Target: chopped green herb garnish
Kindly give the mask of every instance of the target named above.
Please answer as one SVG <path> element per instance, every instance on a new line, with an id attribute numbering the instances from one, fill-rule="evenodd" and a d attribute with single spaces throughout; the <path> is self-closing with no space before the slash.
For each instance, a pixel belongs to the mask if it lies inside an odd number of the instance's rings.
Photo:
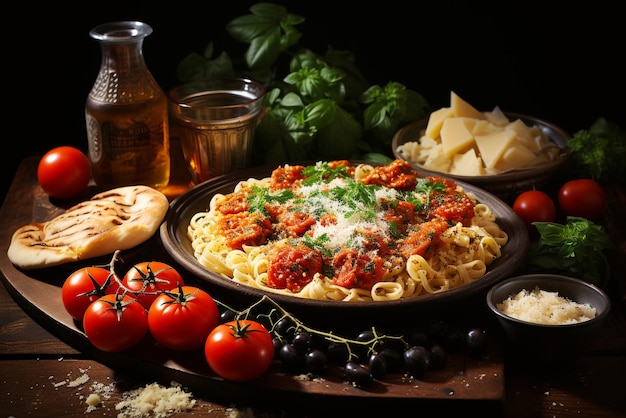
<path id="1" fill-rule="evenodd" d="M 427 178 L 419 178 L 415 188 L 415 192 L 420 193 L 426 194 L 428 197 L 433 192 L 437 191 L 442 192 L 446 190 L 444 183 L 440 181 L 432 181 Z"/>
<path id="2" fill-rule="evenodd" d="M 309 248 L 319 250 L 324 256 L 329 257 L 331 256 L 331 252 L 323 245 L 330 240 L 326 233 L 319 235 L 316 239 L 310 238 L 312 237 L 307 234 L 304 235 L 301 242 Z"/>
<path id="3" fill-rule="evenodd" d="M 336 187 L 331 190 L 330 193 L 333 198 L 342 202 L 351 209 L 345 213 L 345 218 L 350 217 L 359 212 L 365 219 L 372 220 L 376 215 L 376 207 L 377 201 L 375 193 L 381 186 L 369 185 L 358 182 L 346 183 L 346 187 Z"/>
<path id="4" fill-rule="evenodd" d="M 426 178 L 418 178 L 415 189 L 411 192 L 406 193 L 405 198 L 406 201 L 414 205 L 416 211 L 420 211 L 428 209 L 431 199 L 431 194 L 434 192 L 444 192 L 446 188 L 443 182 L 439 181 L 434 182 Z"/>
<path id="5" fill-rule="evenodd" d="M 274 202 L 281 204 L 286 202 L 294 196 L 293 191 L 289 190 L 280 190 L 274 193 L 270 193 L 269 189 L 253 185 L 251 188 L 253 192 L 247 199 L 250 207 L 249 210 L 252 213 L 259 213 L 267 216 L 265 205 Z"/>
<path id="6" fill-rule="evenodd" d="M 327 162 L 321 162 L 314 165 L 305 167 L 302 172 L 305 177 L 303 181 L 303 185 L 311 185 L 317 183 L 323 182 L 327 183 L 336 178 L 349 177 L 345 166 L 339 165 L 332 169 Z"/>

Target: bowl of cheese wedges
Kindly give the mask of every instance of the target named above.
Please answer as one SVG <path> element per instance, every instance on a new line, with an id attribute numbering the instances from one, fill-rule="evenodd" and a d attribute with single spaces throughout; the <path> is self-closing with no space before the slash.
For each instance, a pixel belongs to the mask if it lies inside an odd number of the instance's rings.
<path id="1" fill-rule="evenodd" d="M 480 111 L 452 91 L 450 105 L 433 111 L 428 118 L 416 121 L 401 128 L 393 137 L 392 150 L 396 158 L 407 161 L 417 170 L 427 175 L 449 177 L 473 184 L 505 200 L 513 199 L 520 192 L 541 186 L 567 164 L 569 155 L 567 143 L 571 136 L 567 132 L 551 123 L 536 117 L 516 113 L 504 112 L 497 107 L 490 111 Z"/>

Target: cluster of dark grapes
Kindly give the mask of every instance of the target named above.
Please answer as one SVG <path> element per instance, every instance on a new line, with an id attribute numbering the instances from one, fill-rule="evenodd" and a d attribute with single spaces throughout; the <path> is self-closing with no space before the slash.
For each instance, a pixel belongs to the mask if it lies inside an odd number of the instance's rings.
<path id="1" fill-rule="evenodd" d="M 354 386 L 365 389 L 375 380 L 384 381 L 388 374 L 397 373 L 418 379 L 430 370 L 439 370 L 445 367 L 449 353 L 456 351 L 479 357 L 485 355 L 487 334 L 480 328 L 472 328 L 465 330 L 451 327 L 448 323 L 442 320 L 428 321 L 417 329 L 401 334 L 383 334 L 373 327 L 348 338 L 308 327 L 290 315 L 286 314 L 273 321 L 266 321 L 266 325 L 272 334 L 275 348 L 275 359 L 282 371 L 293 375 L 304 374 L 323 377 L 331 367 L 343 368 L 343 378 Z"/>

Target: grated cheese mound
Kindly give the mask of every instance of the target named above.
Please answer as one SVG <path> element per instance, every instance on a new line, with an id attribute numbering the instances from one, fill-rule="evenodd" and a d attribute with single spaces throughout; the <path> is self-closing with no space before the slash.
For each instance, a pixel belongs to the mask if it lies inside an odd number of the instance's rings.
<path id="1" fill-rule="evenodd" d="M 117 416 L 119 418 L 144 417 L 165 418 L 178 412 L 182 412 L 190 409 L 194 407 L 196 400 L 191 398 L 191 394 L 183 390 L 180 385 L 174 384 L 170 387 L 166 387 L 162 386 L 157 383 L 151 383 L 142 388 L 126 392 L 123 395 L 124 399 L 116 404 L 116 410 L 120 411 Z"/>
<path id="2" fill-rule="evenodd" d="M 497 309 L 507 315 L 524 321 L 548 325 L 560 325 L 577 323 L 586 321 L 595 317 L 597 310 L 590 305 L 577 303 L 558 295 L 558 292 L 553 292 L 545 291 L 535 287 L 532 291 L 522 290 L 514 296 L 506 299 L 501 303 L 497 304 Z"/>

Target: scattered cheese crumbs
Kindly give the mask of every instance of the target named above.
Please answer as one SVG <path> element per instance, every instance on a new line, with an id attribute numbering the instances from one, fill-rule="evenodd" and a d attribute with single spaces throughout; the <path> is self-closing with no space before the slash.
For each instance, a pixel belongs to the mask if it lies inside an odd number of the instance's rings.
<path id="1" fill-rule="evenodd" d="M 68 387 L 77 387 L 88 382 L 90 378 L 85 372 L 84 374 L 83 374 L 77 378 L 69 382 L 68 383 Z"/>
<path id="2" fill-rule="evenodd" d="M 89 388 L 91 392 L 84 401 L 88 405 L 85 413 L 90 413 L 96 410 L 103 405 L 104 400 L 106 400 L 110 398 L 115 389 L 115 384 L 113 383 L 107 385 L 97 382 L 93 382 Z M 78 396 L 81 400 L 85 397 L 81 394 Z"/>
<path id="3" fill-rule="evenodd" d="M 88 405 L 94 407 L 98 405 L 101 401 L 101 399 L 97 394 L 93 393 L 91 393 L 87 398 L 85 402 Z"/>
<path id="4" fill-rule="evenodd" d="M 110 399 L 111 395 L 115 390 L 115 382 L 107 385 L 99 382 L 95 382 L 91 385 L 90 389 L 93 393 L 97 394 L 102 399 Z"/>
<path id="5" fill-rule="evenodd" d="M 532 291 L 524 290 L 521 291 L 513 297 L 509 297 L 501 303 L 497 304 L 497 309 L 507 315 L 524 321 L 549 325 L 557 325 L 570 324 L 587 321 L 595 317 L 596 310 L 588 304 L 580 304 L 558 295 L 558 292 L 553 292 L 545 291 L 535 287 Z"/>
<path id="6" fill-rule="evenodd" d="M 228 409 L 229 415 L 228 413 L 229 418 L 253 418 L 256 416 L 255 415 L 254 411 L 250 408 L 238 409 L 234 408 L 230 408 Z"/>
<path id="7" fill-rule="evenodd" d="M 149 384 L 142 388 L 123 393 L 123 400 L 116 405 L 116 410 L 120 411 L 117 418 L 127 418 L 146 417 L 163 418 L 168 417 L 174 413 L 180 412 L 191 409 L 195 405 L 196 400 L 191 398 L 191 394 L 183 391 L 181 387 L 173 382 L 173 386 L 168 388 L 155 383 Z"/>

